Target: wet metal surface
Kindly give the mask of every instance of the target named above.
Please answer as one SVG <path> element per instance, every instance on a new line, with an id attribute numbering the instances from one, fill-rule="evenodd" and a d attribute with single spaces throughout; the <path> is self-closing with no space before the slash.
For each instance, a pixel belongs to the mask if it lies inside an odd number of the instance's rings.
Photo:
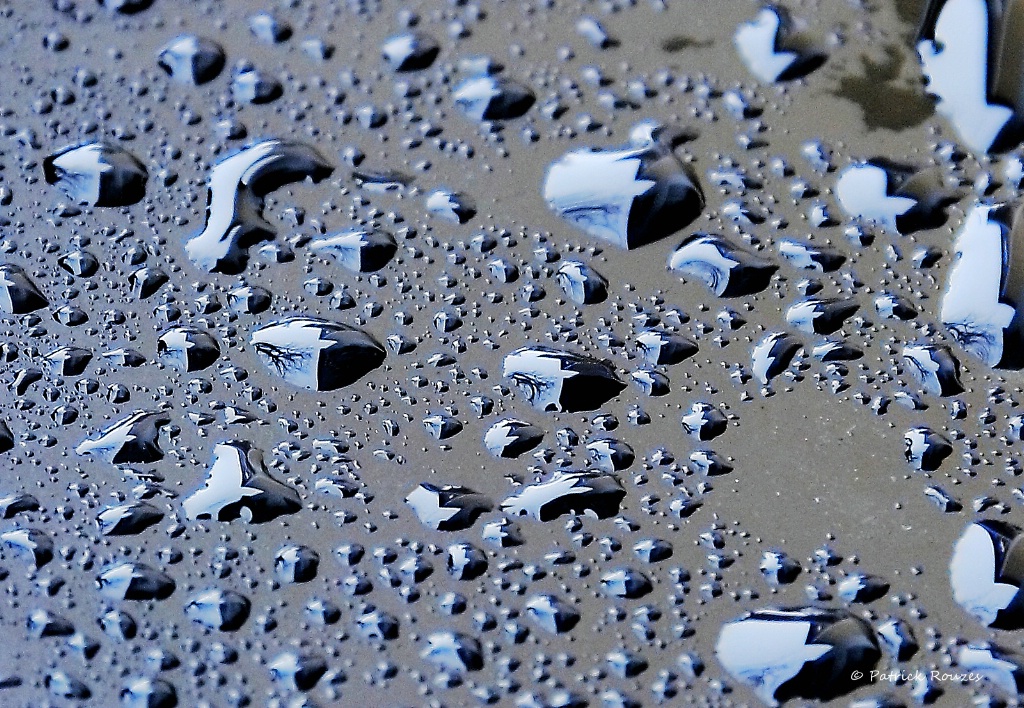
<path id="1" fill-rule="evenodd" d="M 1021 3 L 972 0 L 845 2 L 487 2 L 61 0 L 0 4 L 0 632 L 0 706 L 506 706 L 803 705 L 1015 705 L 1024 680 L 1021 361 Z"/>

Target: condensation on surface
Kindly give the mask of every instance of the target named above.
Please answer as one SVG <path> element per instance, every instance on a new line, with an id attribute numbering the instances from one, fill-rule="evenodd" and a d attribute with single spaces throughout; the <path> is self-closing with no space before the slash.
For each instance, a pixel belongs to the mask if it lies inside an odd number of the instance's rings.
<path id="1" fill-rule="evenodd" d="M 1021 3 L 972 0 L 845 2 L 493 2 L 61 0 L 0 6 L 0 576 L 1 706 L 514 706 L 627 708 L 662 705 L 1016 706 L 1022 687 L 1022 324 Z"/>

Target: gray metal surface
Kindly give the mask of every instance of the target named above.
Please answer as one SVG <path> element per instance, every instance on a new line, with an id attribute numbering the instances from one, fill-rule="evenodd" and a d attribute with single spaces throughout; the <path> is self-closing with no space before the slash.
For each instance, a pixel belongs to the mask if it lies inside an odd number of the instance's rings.
<path id="1" fill-rule="evenodd" d="M 761 84 L 742 62 L 732 38 L 760 9 L 754 2 L 677 0 L 647 2 L 177 2 L 158 0 L 132 14 L 89 0 L 0 6 L 0 261 L 21 268 L 47 302 L 0 320 L 0 418 L 11 430 L 11 448 L 0 454 L 2 568 L 0 706 L 45 705 L 425 705 L 759 705 L 766 697 L 728 670 L 716 648 L 724 626 L 762 608 L 820 608 L 862 619 L 877 660 L 833 665 L 844 676 L 807 681 L 808 699 L 828 694 L 855 670 L 876 671 L 834 704 L 968 703 L 1017 699 L 994 681 L 930 676 L 932 671 L 957 673 L 963 643 L 989 641 L 1019 651 L 1019 632 L 986 627 L 955 601 L 948 574 L 954 546 L 973 520 L 1019 517 L 1019 371 L 992 368 L 964 349 L 941 324 L 940 309 L 964 215 L 981 199 L 1016 204 L 1012 154 L 956 154 L 957 133 L 926 98 L 914 45 L 921 2 L 787 2 L 799 38 L 826 60 L 802 79 Z M 544 197 L 551 164 L 580 148 L 633 149 L 643 120 L 663 125 L 644 158 L 699 184 L 706 203 L 697 214 L 673 213 L 653 242 L 625 249 L 559 216 Z M 835 194 L 838 177 L 851 163 L 879 156 L 934 172 L 950 196 L 937 225 L 904 234 L 846 213 Z M 577 411 L 567 396 L 541 411 L 510 369 L 509 354 L 539 345 L 600 360 L 626 386 Z M 144 196 L 110 207 L 76 203 L 90 185 L 49 178 L 48 158 L 67 147 L 97 141 L 126 150 L 145 171 Z M 720 297 L 700 278 L 667 269 L 683 238 L 702 231 L 718 234 L 774 266 L 770 281 L 756 292 Z M 610 474 L 625 493 L 611 514 L 591 498 L 553 518 L 514 495 L 572 469 Z M 850 298 L 858 307 L 827 337 L 862 351 L 860 359 L 825 363 L 811 354 L 826 336 L 800 330 L 788 310 L 817 288 L 815 297 Z M 535 103 L 508 120 L 483 120 L 466 98 L 478 55 L 489 55 Z M 203 84 L 175 80 L 157 64 L 159 51 L 180 34 L 206 38 L 223 49 L 226 65 Z M 901 351 L 914 341 L 947 345 L 959 363 L 963 393 L 926 392 Z M 270 139 L 304 144 L 319 155 L 288 153 L 208 191 L 217 166 L 242 149 Z M 267 348 L 285 318 L 314 318 L 359 328 L 336 336 L 362 350 L 330 350 L 318 330 L 295 349 Z M 154 411 L 153 449 L 119 461 L 101 432 L 137 411 Z M 411 28 L 435 40 L 439 51 L 426 68 L 397 72 L 381 54 L 386 40 Z M 483 440 L 503 418 L 520 418 L 544 431 L 540 444 L 515 458 L 495 458 Z M 672 365 L 644 362 L 636 337 L 651 326 L 694 340 L 698 352 Z M 951 453 L 933 472 L 915 470 L 905 455 L 905 433 L 923 425 L 948 439 Z M 454 502 L 481 512 L 419 511 L 405 500 L 422 484 L 462 486 L 480 495 Z M 757 379 L 756 345 L 775 332 L 789 334 L 801 349 L 767 385 Z M 97 577 L 124 562 L 148 565 L 152 599 L 124 599 Z M 830 247 L 845 258 L 830 273 L 799 269 L 782 254 L 786 237 Z M 236 629 L 203 625 L 206 590 L 236 593 L 252 605 Z M 606 279 L 606 299 L 583 305 L 562 289 L 566 261 L 580 261 Z M 886 652 L 874 633 L 892 617 L 909 623 L 920 649 L 901 661 Z M 388 232 L 382 264 L 326 240 L 348 230 Z M 216 237 L 185 247 L 211 224 L 234 237 L 264 238 L 227 266 Z M 724 432 L 704 441 L 680 422 L 701 402 L 725 416 Z M 247 102 L 243 62 L 280 84 L 280 96 L 260 105 Z M 632 464 L 608 470 L 586 445 L 610 437 L 636 451 Z M 772 584 L 760 567 L 768 551 L 783 551 L 803 569 L 792 583 Z M 868 602 L 849 601 L 842 582 L 858 572 L 881 579 L 889 588 Z M 147 503 L 125 535 L 97 520 L 104 508 Z M 903 296 L 919 313 L 908 321 L 883 317 L 873 303 L 885 291 Z M 64 346 L 93 354 L 82 371 L 68 374 L 45 357 Z M 459 577 L 462 541 L 480 550 L 487 568 L 479 577 Z M 462 223 L 444 208 L 440 188 L 466 196 L 476 212 Z M 580 616 L 573 628 L 557 633 L 543 608 L 555 600 Z M 272 300 L 262 312 L 244 312 L 240 286 L 265 288 Z M 491 524 L 508 517 L 517 525 L 522 545 L 496 545 Z M 597 190 L 631 189 L 634 175 L 604 166 Z M 691 454 L 714 451 L 732 468 L 708 477 Z M 632 375 L 650 369 L 669 391 L 650 397 Z M 633 597 L 615 596 L 626 570 L 646 577 Z M 670 558 L 645 561 L 644 540 L 670 543 Z M 958 501 L 944 513 L 924 491 L 936 485 Z M 801 652 L 769 633 L 783 665 Z M 236 461 L 264 481 L 240 490 Z M 81 274 L 79 250 L 96 256 L 97 272 Z M 145 363 L 127 366 L 122 349 L 136 350 Z M 599 395 L 600 376 L 573 395 Z M 133 162 L 111 168 L 130 182 Z M 430 508 L 432 490 L 413 498 Z"/>

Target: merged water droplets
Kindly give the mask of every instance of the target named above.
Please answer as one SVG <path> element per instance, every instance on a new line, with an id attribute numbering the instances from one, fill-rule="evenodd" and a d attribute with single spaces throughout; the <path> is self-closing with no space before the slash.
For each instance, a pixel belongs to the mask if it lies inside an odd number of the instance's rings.
<path id="1" fill-rule="evenodd" d="M 788 10 L 778 5 L 769 5 L 762 8 L 754 19 L 739 26 L 734 37 L 734 42 L 739 56 L 756 78 L 766 83 L 793 80 L 806 75 L 824 63 L 826 57 L 793 34 L 793 24 Z"/>
<path id="2" fill-rule="evenodd" d="M 462 530 L 471 526 L 481 513 L 491 510 L 493 505 L 488 499 L 465 487 L 457 486 L 447 486 L 439 487 L 423 482 L 406 497 L 406 501 L 413 509 L 420 521 L 436 530 L 451 531 Z"/>
<path id="3" fill-rule="evenodd" d="M 1024 290 L 1024 274 L 1018 264 L 1020 227 L 1006 205 L 977 205 L 968 214 L 954 244 L 956 255 L 942 303 L 939 317 L 961 347 L 990 366 L 1021 367 L 1024 363 L 1020 349 L 1022 330 L 1017 308 Z"/>
<path id="4" fill-rule="evenodd" d="M 301 500 L 297 491 L 272 477 L 266 468 L 262 452 L 245 441 L 229 441 L 215 446 L 213 463 L 203 486 L 185 498 L 182 504 L 185 514 L 192 519 L 211 519 L 215 521 L 229 521 L 239 518 L 255 523 L 267 522 L 281 515 L 296 513 L 301 507 Z"/>
<path id="5" fill-rule="evenodd" d="M 214 167 L 209 179 L 206 223 L 203 230 L 185 243 L 185 249 L 193 263 L 208 272 L 240 273 L 247 263 L 247 248 L 275 236 L 275 229 L 262 216 L 265 196 L 282 186 L 309 178 L 315 182 L 327 178 L 334 169 L 317 150 L 303 143 L 271 139 L 259 142 L 221 161 Z"/>
<path id="6" fill-rule="evenodd" d="M 941 226 L 946 220 L 945 207 L 955 199 L 934 170 L 917 172 L 913 168 L 882 158 L 877 158 L 861 163 L 856 163 L 845 168 L 837 178 L 835 190 L 841 205 L 850 216 L 874 222 L 895 232 L 906 234 Z"/>
<path id="7" fill-rule="evenodd" d="M 1019 139 L 1019 119 L 1015 114 L 1020 104 L 1019 68 L 1020 60 L 1018 52 L 1006 38 L 1012 36 L 1020 19 L 1020 8 L 978 0 L 930 0 L 919 35 L 917 47 L 928 92 L 937 98 L 936 110 L 950 121 L 967 147 L 981 153 L 1015 144 Z"/>
<path id="8" fill-rule="evenodd" d="M 529 485 L 501 503 L 501 508 L 512 516 L 529 516 L 540 521 L 549 521 L 565 514 L 585 514 L 599 518 L 607 518 L 615 515 L 626 493 L 621 483 L 613 475 L 594 472 L 579 471 L 575 472 L 558 472 L 549 480 Z"/>
<path id="9" fill-rule="evenodd" d="M 950 563 L 950 578 L 954 599 L 967 612 L 984 625 L 1007 629 L 1019 629 L 1024 623 L 1020 596 L 1020 586 L 1024 579 L 1018 569 L 1021 550 L 1019 546 L 1020 529 L 1003 521 L 984 520 L 969 525 L 955 545 Z"/>

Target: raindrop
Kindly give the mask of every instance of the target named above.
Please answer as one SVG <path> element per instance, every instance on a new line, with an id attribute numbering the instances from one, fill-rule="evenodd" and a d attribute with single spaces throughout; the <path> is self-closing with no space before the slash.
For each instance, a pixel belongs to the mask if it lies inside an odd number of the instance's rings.
<path id="1" fill-rule="evenodd" d="M 135 156 L 123 149 L 106 143 L 92 143 L 84 145 L 68 147 L 44 159 L 43 166 L 45 179 L 48 184 L 56 185 L 70 198 L 79 203 L 102 207 L 115 207 L 135 204 L 144 198 L 148 173 L 145 167 Z"/>
<path id="2" fill-rule="evenodd" d="M 604 150 L 593 148 L 573 151 L 552 163 L 548 170 L 543 187 L 543 196 L 554 211 L 593 237 L 605 239 L 623 248 L 636 248 L 674 233 L 696 219 L 704 207 L 704 196 L 696 178 L 662 137 L 663 130 L 654 123 L 641 123 L 633 128 L 630 144 L 620 149 Z"/>
<path id="3" fill-rule="evenodd" d="M 762 610 L 749 613 L 740 619 L 725 625 L 719 635 L 716 652 L 719 661 L 735 679 L 749 685 L 762 700 L 773 706 L 792 698 L 828 700 L 841 696 L 870 681 L 868 673 L 882 657 L 877 642 L 868 625 L 858 618 L 838 611 L 809 608 L 789 610 Z"/>
<path id="4" fill-rule="evenodd" d="M 252 333 L 251 344 L 269 368 L 290 384 L 316 391 L 331 391 L 351 384 L 382 364 L 386 355 L 384 347 L 363 330 L 348 325 L 307 317 L 295 317 L 259 328 Z"/>

